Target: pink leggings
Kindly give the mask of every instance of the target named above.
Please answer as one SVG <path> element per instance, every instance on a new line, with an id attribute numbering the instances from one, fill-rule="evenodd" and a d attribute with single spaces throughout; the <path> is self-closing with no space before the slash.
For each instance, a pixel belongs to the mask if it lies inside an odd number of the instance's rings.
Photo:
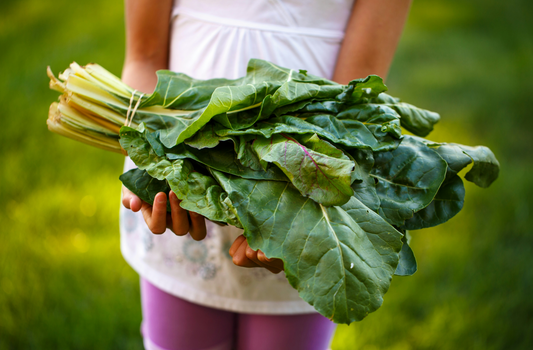
<path id="1" fill-rule="evenodd" d="M 335 324 L 319 314 L 273 315 L 240 314 L 206 307 L 191 303 L 164 292 L 141 278 L 141 293 L 143 317 L 142 332 L 146 350 L 249 350 L 327 350 L 335 329 Z"/>

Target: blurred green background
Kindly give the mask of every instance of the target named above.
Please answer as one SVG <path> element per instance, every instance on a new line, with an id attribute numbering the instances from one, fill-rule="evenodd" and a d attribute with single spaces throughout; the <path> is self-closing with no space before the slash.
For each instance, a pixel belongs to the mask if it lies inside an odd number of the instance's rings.
<path id="1" fill-rule="evenodd" d="M 415 2 L 388 80 L 390 93 L 411 103 L 441 113 L 442 119 L 430 139 L 491 147 L 503 167 L 498 181 L 485 191 L 466 183 L 467 193 L 464 210 L 450 222 L 433 229 L 412 232 L 412 246 L 418 259 L 419 271 L 412 277 L 394 279 L 382 308 L 360 323 L 338 327 L 332 349 L 533 349 L 533 243 L 531 211 L 533 193 L 532 116 L 530 111 L 533 92 L 533 2 L 526 0 L 493 1 L 479 0 L 427 0 Z M 118 213 L 122 157 L 49 133 L 45 123 L 49 104 L 59 95 L 47 89 L 46 65 L 50 65 L 56 74 L 74 60 L 81 64 L 97 62 L 119 76 L 124 56 L 123 3 L 119 1 L 1 0 L 0 9 L 0 349 L 141 349 L 138 276 L 124 263 L 119 250 Z"/>

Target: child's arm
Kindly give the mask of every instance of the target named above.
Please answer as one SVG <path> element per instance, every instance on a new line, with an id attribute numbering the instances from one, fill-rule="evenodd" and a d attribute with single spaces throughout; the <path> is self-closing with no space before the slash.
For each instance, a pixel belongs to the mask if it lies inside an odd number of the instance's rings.
<path id="1" fill-rule="evenodd" d="M 346 84 L 351 80 L 365 77 L 371 74 L 376 74 L 385 79 L 387 75 L 409 11 L 411 0 L 357 0 L 348 23 L 334 73 L 333 80 L 342 84 Z"/>
<path id="2" fill-rule="evenodd" d="M 156 4 L 151 0 L 125 0 L 126 39 L 126 55 L 122 75 L 122 80 L 133 88 L 146 93 L 152 93 L 158 80 L 155 71 L 168 68 L 169 41 L 170 21 L 173 0 L 158 0 Z M 153 233 L 159 234 L 164 232 L 168 226 L 176 235 L 184 235 L 189 232 L 194 239 L 199 240 L 203 239 L 206 234 L 205 221 L 203 216 L 190 212 L 191 224 L 189 222 L 187 211 L 180 207 L 177 197 L 171 192 L 170 199 L 172 213 L 167 215 L 166 208 L 167 195 L 161 192 L 157 195 L 152 206 L 142 201 L 130 191 L 123 187 L 122 203 L 127 208 L 136 212 L 141 210 L 148 226 Z"/>

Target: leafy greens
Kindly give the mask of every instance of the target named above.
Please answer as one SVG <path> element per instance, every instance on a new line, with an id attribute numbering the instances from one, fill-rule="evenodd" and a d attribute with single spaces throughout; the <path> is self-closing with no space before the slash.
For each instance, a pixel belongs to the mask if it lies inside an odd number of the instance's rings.
<path id="1" fill-rule="evenodd" d="M 406 236 L 407 231 L 440 225 L 462 210 L 465 192 L 459 171 L 472 164 L 465 179 L 485 188 L 498 177 L 499 163 L 488 148 L 433 142 L 423 139 L 439 120 L 439 115 L 399 101 L 384 93 L 387 89 L 380 77 L 372 76 L 343 85 L 299 71 L 281 67 L 265 61 L 254 59 L 249 62 L 246 76 L 233 80 L 223 79 L 197 80 L 181 73 L 159 71 L 156 89 L 149 97 L 136 92 L 98 65 L 79 66 L 75 63 L 57 78 L 49 71 L 50 87 L 63 93 L 58 102 L 52 104 L 48 121 L 50 130 L 92 145 L 129 155 L 138 168 L 119 176 L 124 185 L 150 204 L 158 192 L 175 192 L 183 208 L 196 212 L 213 221 L 242 228 L 250 246 L 263 251 L 267 257 L 282 259 L 288 281 L 318 312 L 338 323 L 350 323 L 363 318 L 380 307 L 394 274 L 404 276 L 413 274 L 418 267 Z M 402 127 L 415 135 L 402 135 Z"/>

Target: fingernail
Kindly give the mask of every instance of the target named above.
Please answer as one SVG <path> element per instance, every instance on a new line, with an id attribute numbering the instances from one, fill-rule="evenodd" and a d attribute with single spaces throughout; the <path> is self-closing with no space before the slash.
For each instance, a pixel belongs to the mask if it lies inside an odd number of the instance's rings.
<path id="1" fill-rule="evenodd" d="M 166 195 L 158 195 L 157 198 L 157 203 L 165 203 L 166 201 Z"/>
<path id="2" fill-rule="evenodd" d="M 175 193 L 171 191 L 169 195 L 170 199 L 173 201 L 178 201 L 178 199 Z"/>

